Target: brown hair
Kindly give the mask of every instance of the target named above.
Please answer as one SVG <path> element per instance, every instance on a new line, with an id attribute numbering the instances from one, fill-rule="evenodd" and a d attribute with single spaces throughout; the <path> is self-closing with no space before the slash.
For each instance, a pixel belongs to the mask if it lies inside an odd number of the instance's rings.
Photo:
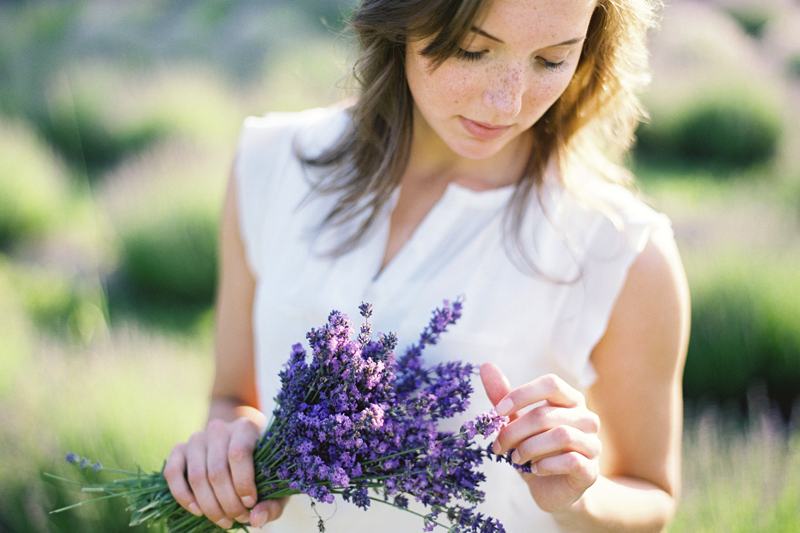
<path id="1" fill-rule="evenodd" d="M 338 202 L 324 218 L 320 225 L 342 225 L 363 217 L 354 231 L 328 253 L 337 256 L 353 250 L 371 226 L 399 183 L 408 163 L 412 132 L 413 102 L 405 75 L 405 49 L 408 36 L 432 39 L 420 53 L 432 60 L 434 68 L 453 55 L 489 3 L 484 0 L 363 0 L 353 13 L 348 24 L 357 37 L 360 53 L 352 70 L 360 89 L 357 100 L 348 111 L 352 117 L 351 126 L 330 148 L 313 157 L 297 156 L 306 165 L 333 168 L 333 173 L 323 173 L 312 185 L 311 193 L 338 194 Z M 532 127 L 534 139 L 532 152 L 523 174 L 519 177 L 504 215 L 504 220 L 525 263 L 541 274 L 526 254 L 520 233 L 532 189 L 536 190 L 539 203 L 545 167 L 552 157 L 557 161 L 561 180 L 565 187 L 590 203 L 596 204 L 595 199 L 583 195 L 579 187 L 569 180 L 572 170 L 589 169 L 600 179 L 636 190 L 631 174 L 623 167 L 621 160 L 633 144 L 635 128 L 648 117 L 636 95 L 649 81 L 646 31 L 655 24 L 659 0 L 599 0 L 591 18 L 578 65 L 571 81 L 562 95 Z M 598 206 L 615 220 L 607 206 Z"/>

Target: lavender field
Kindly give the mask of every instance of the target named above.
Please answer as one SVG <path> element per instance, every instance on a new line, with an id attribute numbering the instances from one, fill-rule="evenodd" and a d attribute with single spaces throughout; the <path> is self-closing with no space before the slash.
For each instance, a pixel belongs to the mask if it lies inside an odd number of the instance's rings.
<path id="1" fill-rule="evenodd" d="M 348 37 L 335 35 L 351 3 L 343 1 L 161 1 L 144 3 L 0 1 L 0 339 L 0 532 L 129 531 L 122 502 L 101 502 L 51 516 L 47 511 L 79 501 L 82 495 L 41 475 L 44 470 L 73 478 L 80 474 L 62 459 L 69 449 L 120 468 L 159 469 L 171 447 L 201 427 L 205 420 L 212 374 L 218 226 L 223 190 L 244 116 L 326 105 L 353 93 L 348 74 L 354 54 Z M 800 525 L 800 122 L 800 4 L 794 0 L 677 0 L 667 5 L 660 30 L 652 35 L 653 83 L 644 100 L 652 119 L 642 127 L 630 164 L 651 204 L 671 217 L 692 290 L 692 334 L 684 379 L 685 411 L 682 502 L 669 532 L 795 532 Z"/>

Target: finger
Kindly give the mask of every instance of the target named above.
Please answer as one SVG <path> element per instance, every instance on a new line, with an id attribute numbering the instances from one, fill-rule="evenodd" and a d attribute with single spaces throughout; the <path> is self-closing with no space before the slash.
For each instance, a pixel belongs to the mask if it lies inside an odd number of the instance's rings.
<path id="1" fill-rule="evenodd" d="M 496 410 L 499 415 L 509 415 L 526 406 L 540 402 L 546 401 L 553 405 L 565 407 L 585 406 L 585 399 L 582 393 L 571 386 L 556 374 L 549 373 L 539 377 L 509 392 L 496 406 Z"/>
<path id="2" fill-rule="evenodd" d="M 485 392 L 493 405 L 497 405 L 497 403 L 511 391 L 511 387 L 509 381 L 498 367 L 490 362 L 480 365 L 480 375 Z"/>
<path id="3" fill-rule="evenodd" d="M 207 445 L 206 466 L 210 485 L 226 517 L 230 519 L 242 517 L 245 522 L 250 519 L 246 516 L 247 510 L 242 503 L 234 488 L 228 461 L 228 454 L 230 439 L 230 435 L 227 423 L 220 420 L 214 420 L 207 426 Z"/>
<path id="4" fill-rule="evenodd" d="M 241 419 L 235 423 L 228 450 L 228 458 L 234 489 L 245 508 L 252 508 L 258 499 L 256 486 L 253 453 L 259 437 L 259 432 L 255 425 L 246 419 Z"/>
<path id="5" fill-rule="evenodd" d="M 597 461 L 589 459 L 580 453 L 574 452 L 569 452 L 562 454 L 546 458 L 535 463 L 535 474 L 538 476 L 567 475 L 576 480 L 577 484 L 581 487 L 589 487 L 597 480 L 599 473 L 599 467 Z"/>
<path id="6" fill-rule="evenodd" d="M 230 528 L 234 523 L 225 516 L 207 479 L 207 450 L 204 433 L 200 432 L 190 438 L 187 448 L 187 477 L 196 499 L 197 503 L 204 515 L 224 529 Z"/>
<path id="7" fill-rule="evenodd" d="M 250 518 L 251 516 L 250 524 L 254 527 L 260 527 L 274 519 L 271 513 L 273 512 L 271 504 L 274 500 L 266 500 L 257 503 L 250 512 Z"/>
<path id="8" fill-rule="evenodd" d="M 522 441 L 530 437 L 561 425 L 569 425 L 587 433 L 598 433 L 600 425 L 599 417 L 593 412 L 587 409 L 558 407 L 547 404 L 543 404 L 527 412 L 501 429 L 493 447 L 494 453 L 501 454 L 510 449 L 517 448 Z"/>
<path id="9" fill-rule="evenodd" d="M 197 516 L 202 516 L 202 513 L 186 480 L 185 473 L 186 468 L 185 443 L 182 443 L 174 447 L 168 458 L 162 473 L 174 498 L 184 509 Z"/>
<path id="10" fill-rule="evenodd" d="M 592 459 L 598 456 L 601 450 L 601 444 L 599 438 L 596 434 L 588 434 L 574 427 L 562 425 L 529 438 L 522 441 L 513 453 L 511 459 L 518 464 L 523 464 L 529 461 L 537 462 L 546 457 L 557 455 L 572 451 L 578 452 L 587 458 Z"/>
<path id="11" fill-rule="evenodd" d="M 273 521 L 278 519 L 282 514 L 285 506 L 288 500 L 288 497 L 286 497 L 276 500 L 271 500 L 266 503 L 269 507 L 269 521 Z"/>

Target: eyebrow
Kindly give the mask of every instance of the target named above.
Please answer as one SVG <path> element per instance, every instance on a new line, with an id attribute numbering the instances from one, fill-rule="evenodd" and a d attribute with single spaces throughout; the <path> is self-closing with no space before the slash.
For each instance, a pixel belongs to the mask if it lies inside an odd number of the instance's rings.
<path id="1" fill-rule="evenodd" d="M 479 27 L 473 26 L 470 30 L 490 39 L 500 43 L 505 44 L 502 40 L 488 33 Z M 574 44 L 579 42 L 585 39 L 581 37 L 577 37 L 562 42 L 557 44 L 547 46 L 542 48 L 549 48 L 568 45 Z"/>

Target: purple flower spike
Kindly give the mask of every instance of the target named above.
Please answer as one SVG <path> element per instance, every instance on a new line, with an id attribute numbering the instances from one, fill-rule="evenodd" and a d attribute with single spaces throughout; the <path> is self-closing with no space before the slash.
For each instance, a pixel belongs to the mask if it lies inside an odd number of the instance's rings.
<path id="1" fill-rule="evenodd" d="M 364 302 L 359 306 L 360 315 L 365 319 L 360 328 L 360 333 L 358 337 L 358 342 L 363 346 L 367 344 L 370 341 L 372 330 L 369 320 L 372 315 L 372 304 Z"/>
<path id="2" fill-rule="evenodd" d="M 360 304 L 359 309 L 361 316 L 365 318 L 365 319 L 369 319 L 371 316 L 373 311 L 373 307 L 371 303 L 363 302 Z"/>

